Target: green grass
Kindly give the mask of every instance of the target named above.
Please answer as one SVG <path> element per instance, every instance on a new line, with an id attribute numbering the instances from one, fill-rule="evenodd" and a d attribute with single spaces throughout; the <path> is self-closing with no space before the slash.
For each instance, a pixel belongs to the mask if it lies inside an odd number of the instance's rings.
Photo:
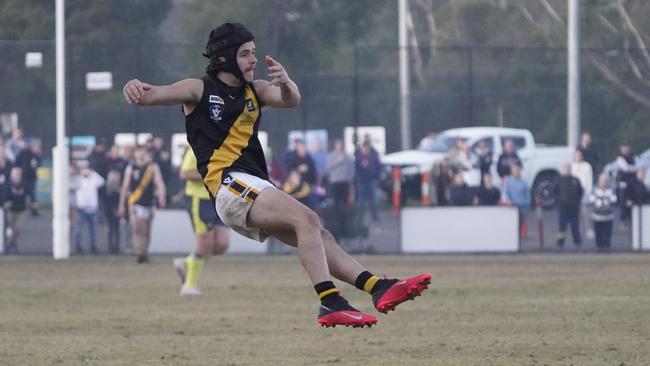
<path id="1" fill-rule="evenodd" d="M 424 295 L 387 315 L 379 314 L 379 324 L 371 329 L 321 328 L 316 323 L 317 298 L 296 257 L 231 256 L 218 258 L 207 265 L 200 283 L 208 296 L 191 299 L 178 297 L 178 280 L 168 257 L 155 257 L 150 265 L 137 266 L 130 257 L 90 257 L 59 261 L 43 257 L 0 257 L 0 365 L 421 365 L 650 365 L 650 255 L 627 255 L 539 256 L 410 256 L 358 258 L 372 271 L 403 276 L 429 270 L 433 275 L 433 286 Z M 354 306 L 376 315 L 368 296 L 346 285 L 339 286 Z"/>

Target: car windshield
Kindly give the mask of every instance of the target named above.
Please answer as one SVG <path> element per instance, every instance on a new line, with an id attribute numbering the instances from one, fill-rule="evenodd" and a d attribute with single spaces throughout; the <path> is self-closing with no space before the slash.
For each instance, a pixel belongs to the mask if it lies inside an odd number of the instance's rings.
<path id="1" fill-rule="evenodd" d="M 451 136 L 442 134 L 427 143 L 422 143 L 417 149 L 421 151 L 443 153 L 448 153 L 455 144 L 461 138 L 457 136 Z"/>

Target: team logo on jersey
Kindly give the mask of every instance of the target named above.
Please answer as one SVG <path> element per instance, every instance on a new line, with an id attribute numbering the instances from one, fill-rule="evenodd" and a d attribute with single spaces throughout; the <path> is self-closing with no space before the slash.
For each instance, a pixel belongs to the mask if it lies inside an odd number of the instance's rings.
<path id="1" fill-rule="evenodd" d="M 222 98 L 216 95 L 209 95 L 209 102 L 210 106 L 209 109 L 210 117 L 213 121 L 218 122 L 222 119 L 223 112 L 225 107 L 225 104 Z"/>
<path id="2" fill-rule="evenodd" d="M 246 107 L 249 112 L 251 112 L 255 111 L 255 106 L 252 99 L 246 99 Z"/>

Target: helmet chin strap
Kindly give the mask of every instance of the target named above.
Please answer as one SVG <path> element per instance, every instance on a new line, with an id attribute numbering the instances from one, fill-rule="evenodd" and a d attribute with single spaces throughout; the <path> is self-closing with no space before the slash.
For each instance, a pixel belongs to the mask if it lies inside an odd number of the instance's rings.
<path id="1" fill-rule="evenodd" d="M 238 75 L 235 73 L 225 69 L 221 69 L 217 71 L 217 75 L 220 72 L 224 72 L 232 75 L 238 80 L 244 84 L 248 83 L 248 82 L 243 74 L 240 69 L 240 75 Z"/>

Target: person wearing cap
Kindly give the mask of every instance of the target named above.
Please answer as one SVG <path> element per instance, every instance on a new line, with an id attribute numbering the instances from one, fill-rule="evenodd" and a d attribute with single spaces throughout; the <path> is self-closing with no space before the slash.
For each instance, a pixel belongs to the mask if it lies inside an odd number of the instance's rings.
<path id="1" fill-rule="evenodd" d="M 427 273 L 406 279 L 382 279 L 371 274 L 337 244 L 333 236 L 321 226 L 318 215 L 289 195 L 276 188 L 269 180 L 264 153 L 258 137 L 262 107 L 291 108 L 299 104 L 301 96 L 298 88 L 282 65 L 269 55 L 264 58 L 270 80 L 254 79 L 257 56 L 253 34 L 241 23 L 224 23 L 211 31 L 204 56 L 210 59 L 204 77 L 181 80 L 170 85 L 156 86 L 134 79 L 124 84 L 123 93 L 127 103 L 143 106 L 154 105 L 182 105 L 188 141 L 197 158 L 197 168 L 223 222 L 234 230 L 247 237 L 261 242 L 271 235 L 286 243 L 297 247 L 300 260 L 321 301 L 318 318 L 322 326 L 346 325 L 356 327 L 370 326 L 378 322 L 376 317 L 358 311 L 349 304 L 333 284 L 333 276 L 371 294 L 377 311 L 387 312 L 403 302 L 419 295 L 430 283 L 431 275 Z"/>

